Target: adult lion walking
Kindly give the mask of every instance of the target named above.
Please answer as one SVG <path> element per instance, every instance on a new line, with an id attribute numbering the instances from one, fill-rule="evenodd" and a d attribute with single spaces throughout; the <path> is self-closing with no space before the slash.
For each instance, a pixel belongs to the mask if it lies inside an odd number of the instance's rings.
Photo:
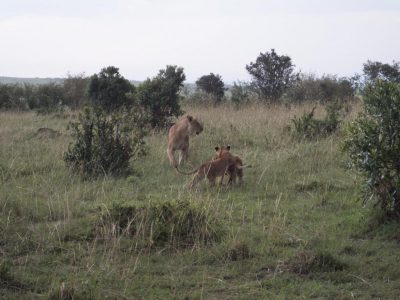
<path id="1" fill-rule="evenodd" d="M 189 115 L 181 119 L 176 123 L 169 129 L 168 140 L 168 145 L 167 152 L 170 163 L 175 168 L 188 158 L 189 142 L 189 136 L 194 134 L 199 135 L 203 130 L 203 126 L 193 117 Z M 176 160 L 175 154 L 175 150 L 180 150 L 178 163 Z"/>

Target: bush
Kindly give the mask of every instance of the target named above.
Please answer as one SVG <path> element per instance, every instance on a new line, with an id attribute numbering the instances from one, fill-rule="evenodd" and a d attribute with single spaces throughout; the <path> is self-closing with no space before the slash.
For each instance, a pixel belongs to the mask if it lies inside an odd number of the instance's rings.
<path id="1" fill-rule="evenodd" d="M 18 109 L 22 110 L 27 109 L 27 100 L 26 100 L 24 87 L 21 86 L 16 84 L 10 85 L 12 84 L 1 84 L 0 82 L 0 109 L 4 110 L 17 109 Z"/>
<path id="2" fill-rule="evenodd" d="M 170 126 L 173 117 L 178 117 L 183 114 L 179 102 L 179 93 L 185 79 L 185 76 L 183 72 L 183 68 L 179 68 L 175 66 L 167 66 L 165 70 L 160 70 L 158 75 L 151 79 L 148 79 L 141 84 L 138 88 L 138 97 L 139 103 L 151 114 L 150 123 L 153 128 L 162 128 Z"/>
<path id="3" fill-rule="evenodd" d="M 371 199 L 371 196 L 375 196 L 383 211 L 390 216 L 400 217 L 400 205 L 398 192 L 400 187 L 400 161 L 399 157 L 400 149 L 400 84 L 384 81 L 378 81 L 373 85 L 369 85 L 366 89 L 363 104 L 363 111 L 356 120 L 349 124 L 343 146 L 343 150 L 349 154 L 350 158 L 349 167 L 360 171 L 366 178 L 364 187 L 365 199 Z"/>
<path id="4" fill-rule="evenodd" d="M 306 76 L 302 76 L 298 82 L 288 89 L 284 96 L 284 100 L 289 103 L 301 103 L 307 101 L 319 102 L 319 103 L 323 104 L 339 100 L 342 102 L 352 100 L 355 95 L 355 90 L 352 81 L 346 78 L 338 78 L 334 76 L 324 76 L 321 78 L 316 78 L 312 75 L 308 75 Z"/>
<path id="5" fill-rule="evenodd" d="M 250 93 L 250 88 L 248 84 L 241 82 L 234 82 L 232 87 L 230 89 L 230 93 L 231 95 L 230 100 L 235 104 L 239 104 L 247 102 L 249 100 L 251 92 Z"/>
<path id="6" fill-rule="evenodd" d="M 202 206 L 196 206 L 187 201 L 168 201 L 161 203 L 150 203 L 144 206 L 114 204 L 111 208 L 101 212 L 100 220 L 98 226 L 100 233 L 106 236 L 114 236 L 125 235 L 134 238 L 141 247 L 156 247 L 168 245 L 172 247 L 190 247 L 204 245 L 220 240 L 222 235 L 221 224 Z"/>
<path id="7" fill-rule="evenodd" d="M 294 126 L 295 136 L 301 139 L 311 139 L 326 136 L 331 134 L 335 132 L 338 128 L 341 122 L 340 117 L 340 112 L 343 106 L 338 102 L 332 102 L 325 106 L 326 114 L 324 119 L 315 119 L 314 116 L 315 106 L 310 113 L 304 113 L 301 117 L 297 118 L 296 116 L 291 120 Z"/>
<path id="8" fill-rule="evenodd" d="M 70 75 L 69 74 L 63 83 L 64 104 L 73 109 L 77 109 L 82 107 L 87 104 L 88 104 L 89 100 L 87 95 L 90 79 L 83 74 L 78 74 L 74 76 Z"/>
<path id="9" fill-rule="evenodd" d="M 378 79 L 400 83 L 400 62 L 393 61 L 392 64 L 377 62 L 379 61 L 372 61 L 368 60 L 363 66 L 363 72 L 367 82 L 373 82 Z"/>
<path id="10" fill-rule="evenodd" d="M 224 96 L 225 90 L 224 83 L 220 75 L 215 75 L 212 73 L 208 74 L 210 75 L 205 75 L 199 78 L 196 82 L 197 89 L 204 92 L 209 95 L 212 100 L 214 100 L 213 102 L 217 103 L 221 102 Z"/>
<path id="11" fill-rule="evenodd" d="M 246 69 L 252 78 L 251 85 L 255 92 L 257 93 L 266 100 L 274 102 L 278 100 L 287 89 L 298 80 L 298 74 L 294 72 L 294 65 L 293 65 L 290 57 L 285 55 L 278 55 L 273 48 L 270 52 L 262 53 L 257 57 L 256 62 L 252 62 L 248 65 L 246 65 Z"/>
<path id="12" fill-rule="evenodd" d="M 44 113 L 44 114 L 63 110 L 64 99 L 64 95 L 63 86 L 59 84 L 54 83 L 45 84 L 36 86 L 33 86 L 31 90 L 26 90 L 28 95 L 28 104 L 30 109 L 35 109 L 39 113 Z"/>
<path id="13" fill-rule="evenodd" d="M 130 82 L 120 75 L 118 68 L 111 66 L 103 68 L 99 74 L 94 74 L 90 79 L 88 90 L 88 94 L 93 103 L 101 107 L 109 113 L 122 107 L 130 107 L 135 103 L 130 95 L 134 94 L 135 90 L 134 86 Z"/>
<path id="14" fill-rule="evenodd" d="M 144 140 L 146 119 L 142 111 L 138 110 L 132 110 L 115 113 L 109 118 L 101 108 L 85 108 L 83 112 L 79 116 L 79 122 L 71 122 L 69 125 L 75 140 L 69 147 L 67 152 L 64 155 L 64 160 L 71 170 L 89 177 L 110 174 L 120 174 L 126 172 L 129 167 L 129 159 L 146 154 Z"/>

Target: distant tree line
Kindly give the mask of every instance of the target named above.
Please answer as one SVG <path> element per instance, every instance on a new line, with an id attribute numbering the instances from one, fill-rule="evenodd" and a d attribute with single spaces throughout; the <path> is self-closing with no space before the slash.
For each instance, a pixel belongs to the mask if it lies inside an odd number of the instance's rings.
<path id="1" fill-rule="evenodd" d="M 251 78 L 249 82 L 234 82 L 233 85 L 227 86 L 220 75 L 212 73 L 200 77 L 195 83 L 195 89 L 184 88 L 185 75 L 182 67 L 168 66 L 156 75 L 135 86 L 120 74 L 118 68 L 112 66 L 104 68 L 97 74 L 88 77 L 83 74 L 70 75 L 60 83 L 51 83 L 38 85 L 26 84 L 0 84 L 0 110 L 34 110 L 43 113 L 62 110 L 66 108 L 74 110 L 79 109 L 88 104 L 101 105 L 108 113 L 123 106 L 139 105 L 151 112 L 152 118 L 151 122 L 153 127 L 168 125 L 173 117 L 177 117 L 183 113 L 180 107 L 180 100 L 184 99 L 188 102 L 203 104 L 217 104 L 228 101 L 238 104 L 254 101 L 270 103 L 299 103 L 307 101 L 326 103 L 337 100 L 347 101 L 352 99 L 365 88 L 367 84 L 376 80 L 384 80 L 400 83 L 400 63 L 395 61 L 391 64 L 374 61 L 367 61 L 363 66 L 363 71 L 362 75 L 356 74 L 351 78 L 326 75 L 318 77 L 312 74 L 305 74 L 295 71 L 295 66 L 288 55 L 280 55 L 273 49 L 264 53 L 260 53 L 254 62 L 249 63 L 246 68 Z"/>

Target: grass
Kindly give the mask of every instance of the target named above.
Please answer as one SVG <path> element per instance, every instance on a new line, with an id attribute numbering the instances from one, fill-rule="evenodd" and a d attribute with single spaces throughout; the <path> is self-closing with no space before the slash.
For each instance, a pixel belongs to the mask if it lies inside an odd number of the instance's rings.
<path id="1" fill-rule="evenodd" d="M 243 186 L 210 188 L 204 180 L 193 192 L 184 187 L 191 178 L 176 173 L 169 165 L 166 154 L 166 133 L 155 133 L 146 138 L 150 153 L 140 161 L 132 162 L 135 173 L 125 178 L 101 178 L 91 181 L 83 181 L 69 172 L 61 158 L 71 139 L 65 127 L 74 114 L 40 116 L 30 113 L 0 113 L 0 299 L 97 299 L 101 298 L 122 299 L 154 298 L 159 299 L 260 299 L 324 298 L 339 299 L 368 298 L 394 299 L 400 296 L 400 272 L 397 261 L 400 245 L 399 224 L 377 222 L 371 205 L 362 206 L 357 187 L 360 177 L 343 169 L 344 159 L 339 150 L 340 134 L 316 141 L 299 142 L 291 138 L 287 127 L 294 116 L 311 110 L 311 106 L 291 107 L 267 107 L 257 104 L 237 109 L 226 106 L 205 108 L 186 106 L 185 110 L 203 121 L 205 129 L 202 134 L 191 139 L 189 163 L 183 168 L 191 169 L 213 156 L 215 145 L 230 144 L 233 152 L 253 167 L 245 170 Z M 106 227 L 100 222 L 105 212 L 118 208 L 125 207 L 121 212 L 136 212 L 128 215 L 125 226 L 142 210 L 158 213 L 148 223 L 139 240 L 131 234 L 118 234 L 108 222 Z M 200 219 L 203 227 L 195 228 L 198 235 L 206 233 L 209 227 L 218 224 L 219 238 L 209 243 L 192 242 L 183 246 L 175 241 L 181 236 L 174 229 Z M 152 244 L 148 238 L 154 234 L 152 222 L 158 222 L 158 229 L 166 228 L 163 242 Z M 52 138 L 37 134 L 37 128 L 47 127 L 60 131 L 62 135 Z M 186 203 L 195 217 L 178 209 L 174 214 L 175 203 Z M 173 223 L 169 223 L 159 208 L 170 206 Z M 142 224 L 135 218 L 135 229 Z"/>

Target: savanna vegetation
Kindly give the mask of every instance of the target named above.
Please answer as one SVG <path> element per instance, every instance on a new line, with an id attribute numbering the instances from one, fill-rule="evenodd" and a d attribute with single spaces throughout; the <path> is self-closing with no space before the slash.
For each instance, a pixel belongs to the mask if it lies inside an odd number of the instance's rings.
<path id="1" fill-rule="evenodd" d="M 398 161 L 400 100 L 399 85 L 380 64 L 377 78 L 368 77 L 368 67 L 363 75 L 352 78 L 296 74 L 289 56 L 279 56 L 273 49 L 246 67 L 254 73 L 253 82 L 236 82 L 221 98 L 203 86 L 213 78 L 217 90 L 225 89 L 221 76 L 212 73 L 199 79 L 197 90 L 182 93 L 185 77 L 182 67 L 168 66 L 155 76 L 134 87 L 121 76 L 117 68 L 109 67 L 89 78 L 82 76 L 44 86 L 0 85 L 0 182 L 0 297 L 7 299 L 130 299 L 145 298 L 168 299 L 289 299 L 297 298 L 364 299 L 372 298 L 395 299 L 400 295 L 400 272 L 397 264 L 399 248 L 399 166 Z M 166 155 L 167 131 L 170 124 L 185 113 L 195 116 L 204 124 L 204 132 L 191 139 L 189 160 L 183 169 L 192 169 L 214 156 L 214 146 L 230 144 L 232 153 L 240 156 L 245 164 L 253 166 L 244 170 L 244 184 L 210 187 L 205 180 L 191 191 L 187 187 L 191 177 L 179 174 L 170 166 Z M 255 80 L 270 80 L 272 76 L 258 77 L 271 61 L 282 66 L 278 75 L 286 78 L 280 86 Z"/>

